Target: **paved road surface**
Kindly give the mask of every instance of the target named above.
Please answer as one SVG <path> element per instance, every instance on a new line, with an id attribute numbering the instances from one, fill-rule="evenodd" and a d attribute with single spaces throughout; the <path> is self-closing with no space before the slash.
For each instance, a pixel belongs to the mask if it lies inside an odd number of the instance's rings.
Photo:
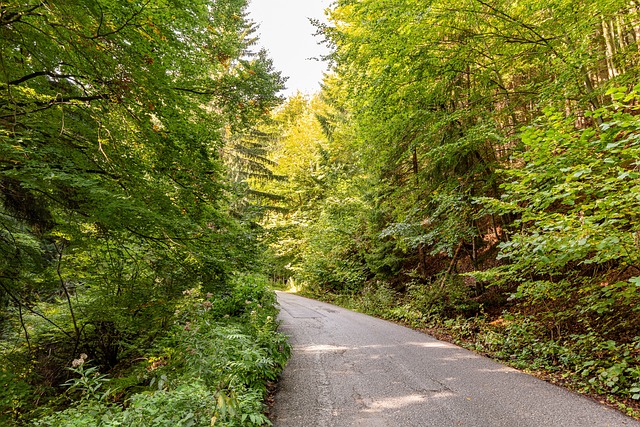
<path id="1" fill-rule="evenodd" d="M 284 293 L 277 293 L 281 309 L 281 330 L 292 338 L 293 354 L 284 372 L 271 417 L 275 427 L 417 427 L 421 426 L 440 427 L 468 426 L 479 427 L 534 427 L 626 426 L 640 427 L 640 423 L 604 406 L 455 346 L 401 326 L 327 304 Z"/>

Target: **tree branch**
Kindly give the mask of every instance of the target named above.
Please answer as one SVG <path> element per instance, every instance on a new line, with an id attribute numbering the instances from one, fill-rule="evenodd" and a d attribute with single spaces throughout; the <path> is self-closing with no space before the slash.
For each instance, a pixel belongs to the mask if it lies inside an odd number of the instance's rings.
<path id="1" fill-rule="evenodd" d="M 42 314 L 36 311 L 20 301 L 16 296 L 12 294 L 8 288 L 0 281 L 0 286 L 6 293 L 17 305 L 21 306 L 31 313 L 43 319 L 52 325 L 59 330 L 65 335 L 69 338 L 73 338 L 70 334 L 61 327 L 51 320 Z"/>
<path id="2" fill-rule="evenodd" d="M 58 74 L 48 71 L 39 71 L 23 76 L 22 78 L 10 81 L 6 84 L 10 86 L 13 85 L 17 85 L 24 82 L 37 77 L 44 76 L 48 76 L 54 78 L 73 78 L 84 77 L 82 76 L 77 76 L 70 74 Z"/>
<path id="3" fill-rule="evenodd" d="M 185 88 L 177 87 L 173 87 L 174 90 L 182 91 L 201 95 L 213 95 L 216 93 L 213 91 L 209 90 Z"/>
<path id="4" fill-rule="evenodd" d="M 59 280 L 65 294 L 67 301 L 76 337 L 75 347 L 77 347 L 80 339 L 80 333 L 73 308 L 70 295 L 67 287 L 62 275 L 61 268 L 64 248 L 64 244 L 62 243 L 59 248 L 57 244 L 53 244 L 58 252 L 58 260 L 56 270 Z"/>
<path id="5" fill-rule="evenodd" d="M 92 40 L 103 38 L 117 33 L 121 31 L 125 28 L 138 16 L 144 11 L 151 1 L 152 0 L 147 0 L 138 11 L 133 13 L 121 26 L 114 30 L 101 34 L 99 32 L 102 25 L 103 16 L 102 12 L 101 14 L 100 23 L 95 36 L 89 38 Z"/>
<path id="6" fill-rule="evenodd" d="M 21 20 L 23 16 L 33 14 L 31 13 L 43 6 L 43 2 L 39 2 L 39 3 L 28 9 L 22 12 L 8 12 L 7 9 L 1 9 L 0 18 L 0 26 L 6 26 Z"/>
<path id="7" fill-rule="evenodd" d="M 28 111 L 16 112 L 12 112 L 11 114 L 0 116 L 0 119 L 12 118 L 18 116 L 22 116 L 45 110 L 57 105 L 68 104 L 73 101 L 89 102 L 97 100 L 109 100 L 109 94 L 96 94 L 98 95 L 84 96 L 67 96 L 59 95 L 48 101 L 44 101 L 32 103 L 19 102 L 11 103 L 16 106 L 23 107 L 30 105 L 33 105 L 40 108 Z"/>

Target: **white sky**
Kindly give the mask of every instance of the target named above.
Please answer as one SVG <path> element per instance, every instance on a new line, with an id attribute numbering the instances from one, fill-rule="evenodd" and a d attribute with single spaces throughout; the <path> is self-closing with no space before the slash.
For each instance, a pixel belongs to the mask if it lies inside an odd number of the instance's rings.
<path id="1" fill-rule="evenodd" d="M 331 4 L 332 0 L 250 0 L 248 10 L 250 19 L 259 25 L 258 31 L 259 45 L 265 48 L 273 60 L 275 68 L 289 78 L 286 83 L 287 87 L 283 93 L 286 97 L 295 94 L 298 90 L 304 93 L 311 94 L 319 91 L 323 73 L 327 68 L 326 63 L 308 58 L 318 58 L 327 52 L 325 45 L 320 45 L 321 37 L 313 35 L 316 31 L 308 18 L 318 19 L 323 22 L 327 22 L 323 11 Z"/>

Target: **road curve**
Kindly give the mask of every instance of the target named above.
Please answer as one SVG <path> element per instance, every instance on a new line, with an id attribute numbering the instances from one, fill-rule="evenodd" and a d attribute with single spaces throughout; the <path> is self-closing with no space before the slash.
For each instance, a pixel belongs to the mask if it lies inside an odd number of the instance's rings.
<path id="1" fill-rule="evenodd" d="M 271 416 L 275 427 L 338 427 L 347 426 L 370 427 L 451 427 L 455 426 L 492 427 L 576 427 L 587 426 L 610 427 L 640 427 L 640 423 L 600 404 L 453 345 L 398 325 L 328 304 L 285 293 L 279 292 L 281 331 L 290 336 L 293 352 L 280 382 Z"/>

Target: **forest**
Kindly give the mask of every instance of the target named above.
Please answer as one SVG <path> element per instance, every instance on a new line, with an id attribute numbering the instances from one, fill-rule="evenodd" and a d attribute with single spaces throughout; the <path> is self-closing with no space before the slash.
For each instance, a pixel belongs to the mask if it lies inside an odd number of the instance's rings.
<path id="1" fill-rule="evenodd" d="M 607 403 L 638 418 L 640 410 L 640 10 L 635 0 L 552 1 L 460 0 L 336 0 L 328 10 L 329 24 L 316 22 L 317 31 L 329 48 L 329 70 L 317 95 L 279 96 L 287 82 L 264 51 L 256 49 L 255 25 L 246 17 L 247 0 L 7 0 L 0 4 L 0 422 L 1 426 L 269 426 L 266 400 L 290 353 L 286 337 L 278 332 L 273 287 L 285 288 L 424 330 Z"/>

